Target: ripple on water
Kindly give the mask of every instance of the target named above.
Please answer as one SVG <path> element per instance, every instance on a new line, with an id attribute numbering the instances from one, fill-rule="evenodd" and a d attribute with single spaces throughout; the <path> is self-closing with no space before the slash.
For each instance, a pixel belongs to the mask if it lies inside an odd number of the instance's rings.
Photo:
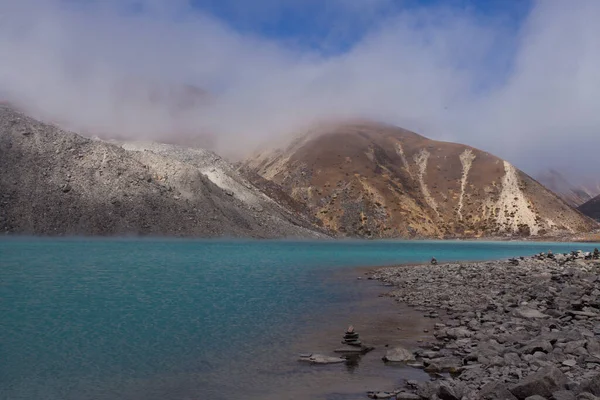
<path id="1" fill-rule="evenodd" d="M 428 322 L 408 310 L 392 306 L 391 300 L 376 297 L 383 288 L 345 273 L 351 267 L 426 261 L 435 255 L 440 260 L 487 259 L 530 254 L 552 248 L 555 252 L 570 250 L 571 244 L 528 243 L 348 241 L 307 242 L 271 241 L 205 241 L 162 239 L 64 239 L 4 238 L 0 240 L 0 312 L 1 328 L 0 399 L 96 400 L 223 399 L 242 395 L 246 398 L 280 398 L 294 393 L 297 398 L 338 398 L 375 389 L 390 389 L 404 377 L 422 378 L 422 371 L 384 366 L 381 360 L 385 345 L 410 344 Z M 342 365 L 317 367 L 297 363 L 296 354 L 303 352 L 328 352 L 338 346 L 345 327 L 352 322 L 364 338 L 378 347 L 353 369 Z M 591 250 L 595 245 L 581 244 L 580 249 Z"/>

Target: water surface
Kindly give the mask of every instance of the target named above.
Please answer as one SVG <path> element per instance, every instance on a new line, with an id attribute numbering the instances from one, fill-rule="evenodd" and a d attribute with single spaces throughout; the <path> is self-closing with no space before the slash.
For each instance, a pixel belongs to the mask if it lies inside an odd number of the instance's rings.
<path id="1" fill-rule="evenodd" d="M 314 333 L 344 330 L 343 324 L 353 320 L 353 312 L 381 306 L 367 300 L 375 297 L 367 281 L 356 281 L 353 273 L 339 274 L 354 267 L 428 261 L 434 255 L 439 261 L 495 259 L 530 254 L 541 251 L 567 251 L 575 247 L 591 251 L 592 244 L 558 244 L 527 242 L 446 242 L 346 241 L 302 242 L 278 241 L 214 241 L 159 239 L 63 239 L 9 238 L 0 241 L 0 399 L 120 400 L 191 399 L 261 398 L 271 395 L 292 398 L 285 392 L 296 387 L 328 385 L 323 379 L 336 379 L 340 382 L 358 382 L 363 376 L 395 377 L 398 371 L 387 369 L 383 373 L 366 368 L 351 371 L 343 366 L 333 366 L 320 370 L 296 363 L 296 352 L 303 346 L 320 347 Z"/>

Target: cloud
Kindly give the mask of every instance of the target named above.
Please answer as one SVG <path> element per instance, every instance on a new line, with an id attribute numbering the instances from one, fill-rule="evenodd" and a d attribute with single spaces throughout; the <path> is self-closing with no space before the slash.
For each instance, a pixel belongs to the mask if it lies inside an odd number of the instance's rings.
<path id="1" fill-rule="evenodd" d="M 600 2 L 584 0 L 571 4 L 558 0 L 536 1 L 519 30 L 506 17 L 477 13 L 472 10 L 442 6 L 394 8 L 388 0 L 373 2 L 332 0 L 319 15 L 318 2 L 291 0 L 285 3 L 261 0 L 248 10 L 247 2 L 226 0 L 211 14 L 193 7 L 186 1 L 147 0 L 131 1 L 0 0 L 0 91 L 41 118 L 57 120 L 75 130 L 140 138 L 163 139 L 169 136 L 215 136 L 214 149 L 229 154 L 241 154 L 261 142 L 283 136 L 322 118 L 358 116 L 373 118 L 414 130 L 433 138 L 464 142 L 500 155 L 533 174 L 546 167 L 558 167 L 575 176 L 600 172 L 600 114 L 595 110 L 600 102 L 600 49 L 595 38 L 600 37 Z M 304 35 L 306 42 L 278 27 L 277 34 L 267 34 L 284 11 L 305 18 L 314 15 L 316 36 Z M 236 29 L 219 19 L 225 16 L 236 22 Z M 186 85 L 201 88 L 207 92 L 193 91 Z"/>

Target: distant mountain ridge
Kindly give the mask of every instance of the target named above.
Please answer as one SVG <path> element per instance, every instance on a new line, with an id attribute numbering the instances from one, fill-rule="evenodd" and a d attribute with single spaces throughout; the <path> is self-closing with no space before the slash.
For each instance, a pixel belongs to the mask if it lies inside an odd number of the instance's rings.
<path id="1" fill-rule="evenodd" d="M 550 168 L 549 170 L 538 175 L 536 179 L 550 190 L 562 198 L 573 207 L 578 207 L 600 194 L 600 181 L 590 183 L 586 185 L 577 184 L 573 184 L 558 171 Z"/>
<path id="2" fill-rule="evenodd" d="M 578 208 L 582 213 L 600 222 L 600 195 L 599 195 L 585 203 Z"/>
<path id="3" fill-rule="evenodd" d="M 402 237 L 407 238 L 419 237 L 430 238 L 505 236 L 540 236 L 587 231 L 595 227 L 595 223 L 575 210 L 536 181 L 507 162 L 486 152 L 460 144 L 434 141 L 404 129 L 368 121 L 353 121 L 321 126 L 298 138 L 286 147 L 268 150 L 251 157 L 245 161 L 246 168 L 280 185 L 295 199 L 305 202 L 325 227 L 349 236 L 384 238 Z"/>

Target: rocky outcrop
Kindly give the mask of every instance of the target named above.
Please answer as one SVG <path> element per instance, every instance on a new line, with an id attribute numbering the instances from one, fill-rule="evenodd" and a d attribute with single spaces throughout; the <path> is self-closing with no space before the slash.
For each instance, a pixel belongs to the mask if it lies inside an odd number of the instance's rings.
<path id="1" fill-rule="evenodd" d="M 129 151 L 109 143 L 85 138 L 74 133 L 64 131 L 55 126 L 42 123 L 6 107 L 0 106 L 0 233 L 52 235 L 167 235 L 209 237 L 221 236 L 236 237 L 322 237 L 299 219 L 276 204 L 265 211 L 263 204 L 273 204 L 268 198 L 251 187 L 241 193 L 217 184 L 205 174 L 206 170 L 184 159 L 153 152 Z M 251 194 L 261 200 L 253 205 L 245 196 Z"/>
<path id="2" fill-rule="evenodd" d="M 436 381 L 422 383 L 408 382 L 406 387 L 393 392 L 419 395 L 423 399 L 490 400 L 513 399 L 596 399 L 600 394 L 600 280 L 600 250 L 589 252 L 574 252 L 566 254 L 539 254 L 532 257 L 517 258 L 518 263 L 502 261 L 475 263 L 408 266 L 388 268 L 375 272 L 372 277 L 397 286 L 389 295 L 422 311 L 425 316 L 439 319 L 434 328 L 436 341 L 424 344 L 413 353 L 421 367 L 433 374 L 448 372 L 451 376 L 436 375 Z"/>
<path id="3" fill-rule="evenodd" d="M 233 165 L 213 152 L 200 148 L 193 148 L 153 142 L 113 142 L 127 150 L 136 152 L 136 157 L 140 159 L 152 158 L 153 154 L 186 164 L 197 169 L 214 184 L 223 190 L 229 195 L 240 201 L 249 212 L 258 213 L 274 220 L 290 221 L 295 225 L 303 227 L 310 230 L 315 229 L 316 220 L 309 217 L 305 208 L 299 207 L 290 199 L 282 198 L 283 190 L 273 183 L 267 187 L 268 194 L 265 190 L 266 185 L 261 185 L 259 180 L 252 181 L 248 179 Z M 168 178 L 168 171 L 157 178 L 166 182 Z"/>
<path id="4" fill-rule="evenodd" d="M 280 185 L 296 200 L 305 203 L 325 227 L 346 236 L 381 238 L 515 236 L 543 236 L 590 231 L 595 226 L 594 222 L 572 208 L 561 199 L 508 162 L 483 151 L 459 144 L 434 141 L 400 128 L 371 122 L 359 121 L 321 126 L 300 137 L 288 146 L 254 155 L 244 163 L 246 168 Z"/>

